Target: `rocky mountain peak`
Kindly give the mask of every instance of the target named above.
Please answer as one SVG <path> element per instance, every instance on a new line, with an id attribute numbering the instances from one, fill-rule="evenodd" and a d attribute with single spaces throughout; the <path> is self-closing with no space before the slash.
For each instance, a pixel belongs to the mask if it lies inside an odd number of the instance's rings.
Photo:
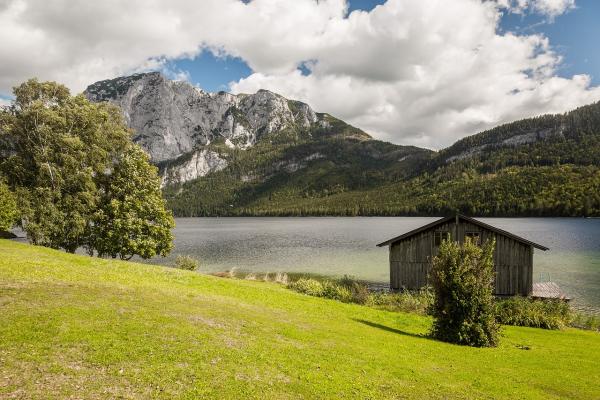
<path id="1" fill-rule="evenodd" d="M 222 138 L 227 145 L 244 149 L 252 146 L 264 136 L 269 134 L 287 129 L 307 130 L 319 122 L 319 118 L 309 105 L 301 102 L 288 100 L 282 96 L 267 90 L 260 90 L 254 94 L 236 95 L 224 92 L 208 93 L 184 81 L 171 81 L 158 72 L 150 72 L 100 81 L 89 86 L 84 93 L 92 102 L 108 101 L 120 107 L 128 125 L 135 131 L 134 141 L 141 145 L 150 155 L 153 163 L 174 159 L 182 155 L 198 150 L 216 140 Z"/>

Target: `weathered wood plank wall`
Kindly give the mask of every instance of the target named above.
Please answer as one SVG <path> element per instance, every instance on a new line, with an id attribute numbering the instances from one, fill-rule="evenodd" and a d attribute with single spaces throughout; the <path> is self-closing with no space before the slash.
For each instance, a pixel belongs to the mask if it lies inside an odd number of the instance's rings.
<path id="1" fill-rule="evenodd" d="M 391 244 L 389 257 L 390 265 L 390 285 L 392 289 L 418 289 L 426 284 L 431 265 L 432 258 L 437 254 L 438 248 L 434 246 L 434 232 L 439 231 L 450 232 L 451 240 L 457 240 L 462 243 L 467 232 L 479 233 L 482 243 L 488 240 L 496 239 L 496 245 L 494 259 L 496 277 L 495 282 L 495 294 L 502 295 L 513 295 L 518 294 L 526 296 L 531 294 L 533 281 L 533 247 L 473 224 L 463 221 L 459 221 L 458 227 L 453 221 L 417 234 L 399 242 Z"/>

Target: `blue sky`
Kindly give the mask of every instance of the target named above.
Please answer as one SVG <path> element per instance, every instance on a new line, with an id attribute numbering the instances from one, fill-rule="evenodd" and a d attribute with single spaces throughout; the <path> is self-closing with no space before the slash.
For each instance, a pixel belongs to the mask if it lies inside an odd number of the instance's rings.
<path id="1" fill-rule="evenodd" d="M 556 52 L 563 56 L 563 64 L 557 72 L 559 76 L 568 77 L 578 74 L 587 74 L 591 76 L 594 85 L 600 84 L 600 53 L 598 46 L 600 35 L 600 0 L 577 0 L 576 8 L 556 18 L 554 22 L 548 21 L 546 17 L 534 14 L 523 16 L 515 14 L 504 15 L 501 25 L 502 29 L 521 34 L 541 33 L 548 37 Z"/>
<path id="2" fill-rule="evenodd" d="M 523 15 L 506 13 L 502 19 L 500 29 L 504 31 L 509 31 L 519 34 L 527 34 L 538 33 L 547 36 L 555 51 L 563 56 L 563 63 L 558 71 L 558 75 L 567 78 L 577 74 L 587 74 L 591 76 L 593 85 L 600 85 L 600 55 L 597 38 L 600 38 L 600 0 L 576 0 L 577 8 L 559 16 L 553 21 L 542 15 L 528 13 Z M 224 57 L 217 57 L 206 51 L 193 60 L 185 59 L 172 62 L 169 66 L 174 71 L 188 71 L 191 82 L 208 91 L 229 90 L 228 83 L 250 75 L 252 71 L 244 61 L 238 58 Z M 349 0 L 349 12 L 356 10 L 362 10 L 369 11 L 378 5 L 385 3 L 385 0 Z"/>

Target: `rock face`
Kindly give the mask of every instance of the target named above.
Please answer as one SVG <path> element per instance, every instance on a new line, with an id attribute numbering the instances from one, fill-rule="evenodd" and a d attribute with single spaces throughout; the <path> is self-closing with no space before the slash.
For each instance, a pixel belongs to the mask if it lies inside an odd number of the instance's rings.
<path id="1" fill-rule="evenodd" d="M 308 128 L 325 124 L 307 104 L 290 100 L 266 90 L 262 90 L 250 95 L 245 94 L 235 95 L 223 92 L 208 93 L 186 82 L 168 80 L 158 72 L 135 75 L 97 82 L 89 86 L 84 93 L 92 102 L 109 101 L 120 107 L 128 125 L 135 131 L 134 141 L 143 147 L 149 154 L 153 162 L 158 163 L 176 158 L 197 150 L 222 137 L 228 147 L 248 148 L 253 145 L 265 135 L 290 128 Z M 197 157 L 204 158 L 209 153 L 200 153 Z M 192 175 L 184 173 L 181 179 Z M 203 166 L 197 171 L 205 171 Z"/>
<path id="2" fill-rule="evenodd" d="M 206 149 L 196 151 L 192 154 L 191 159 L 178 164 L 172 167 L 166 167 L 163 171 L 162 175 L 161 186 L 163 187 L 169 184 L 184 183 L 223 169 L 228 166 L 228 162 L 217 153 Z"/>
<path id="3" fill-rule="evenodd" d="M 492 140 L 488 143 L 470 147 L 463 150 L 459 153 L 451 156 L 445 159 L 446 163 L 472 158 L 480 155 L 485 151 L 506 147 L 515 147 L 528 144 L 560 138 L 564 138 L 565 126 L 560 124 L 559 126 L 552 128 L 536 129 L 522 133 L 517 133 L 503 140 Z"/>

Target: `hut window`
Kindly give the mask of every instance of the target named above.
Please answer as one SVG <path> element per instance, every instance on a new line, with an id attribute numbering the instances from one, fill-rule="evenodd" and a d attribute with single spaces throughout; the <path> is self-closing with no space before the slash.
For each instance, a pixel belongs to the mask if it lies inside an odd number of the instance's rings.
<path id="1" fill-rule="evenodd" d="M 434 247 L 439 247 L 444 240 L 450 240 L 450 233 L 446 231 L 435 231 L 434 234 Z"/>
<path id="2" fill-rule="evenodd" d="M 480 234 L 479 232 L 466 232 L 465 235 L 465 241 L 468 237 L 471 241 L 471 242 L 477 245 L 481 245 Z"/>

